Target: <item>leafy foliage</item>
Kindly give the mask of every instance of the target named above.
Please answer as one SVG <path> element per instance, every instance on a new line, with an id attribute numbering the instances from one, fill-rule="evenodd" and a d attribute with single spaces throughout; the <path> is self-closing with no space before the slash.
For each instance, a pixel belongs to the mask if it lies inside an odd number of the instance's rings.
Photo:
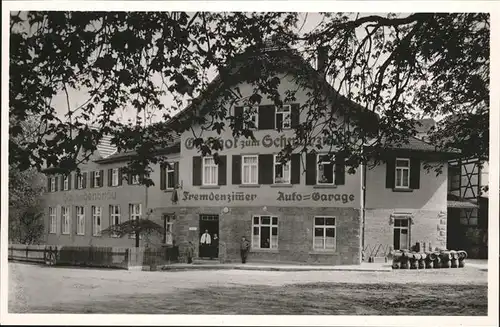
<path id="1" fill-rule="evenodd" d="M 122 237 L 130 235 L 134 235 L 135 237 L 136 247 L 139 247 L 140 238 L 145 235 L 149 235 L 155 233 L 161 235 L 165 233 L 163 226 L 160 225 L 149 219 L 139 218 L 141 219 L 128 220 L 122 223 L 116 225 L 112 225 L 106 229 L 101 232 L 105 234 L 115 235 L 119 237 Z"/>
<path id="2" fill-rule="evenodd" d="M 35 169 L 31 169 L 22 171 L 14 167 L 9 167 L 9 240 L 22 244 L 32 244 L 39 243 L 42 239 L 43 234 L 45 230 L 44 228 L 42 202 L 42 196 L 44 188 L 41 176 Z"/>
<path id="3" fill-rule="evenodd" d="M 300 33 L 299 13 L 183 12 L 11 12 L 9 112 L 14 119 L 10 127 L 11 138 L 24 134 L 19 122 L 31 116 L 40 117 L 34 139 L 21 143 L 10 140 L 10 161 L 23 170 L 31 167 L 58 166 L 67 171 L 73 170 L 94 151 L 104 134 L 112 134 L 112 142 L 121 151 L 134 151 L 138 155 L 128 164 L 131 171 L 145 175 L 143 183 L 150 185 L 149 166 L 165 158 L 156 156 L 157 150 L 168 146 L 177 134 L 193 130 L 196 146 L 203 154 L 221 151 L 221 145 L 217 138 L 195 133 L 191 126 L 202 125 L 202 131 L 221 131 L 230 129 L 236 137 L 254 137 L 248 117 L 239 118 L 229 115 L 235 104 L 256 104 L 268 98 L 277 105 L 294 100 L 297 90 L 279 91 L 283 76 L 292 78 L 299 88 L 308 90 L 308 98 L 300 107 L 301 112 L 307 111 L 307 120 L 295 127 L 297 139 L 282 150 L 285 159 L 296 147 L 308 152 L 317 150 L 310 142 L 317 135 L 328 140 L 326 151 L 345 151 L 351 173 L 359 164 L 380 156 L 387 144 L 404 144 L 415 132 L 416 119 L 424 115 L 430 117 L 458 117 L 445 120 L 434 133 L 434 145 L 444 149 L 451 147 L 462 149 L 466 155 L 488 159 L 489 71 L 489 15 L 481 13 L 422 13 L 399 15 L 361 15 L 340 13 L 322 13 L 322 22 L 306 34 Z M 117 122 L 111 117 L 122 108 L 135 111 L 138 119 L 137 124 Z M 66 94 L 67 112 L 64 120 L 58 117 L 51 101 L 56 94 Z M 75 108 L 71 108 L 68 89 L 88 94 L 87 101 Z M 140 114 L 157 110 L 168 123 L 146 124 Z M 319 49 L 325 55 L 320 75 L 305 64 L 316 58 Z M 243 80 L 253 87 L 251 94 L 242 94 L 235 84 Z M 191 108 L 172 120 L 172 114 L 187 105 Z M 210 83 L 206 78 L 209 71 L 217 71 L 218 77 Z M 166 94 L 172 98 L 170 106 L 161 100 Z M 281 51 L 285 45 L 295 51 Z"/>

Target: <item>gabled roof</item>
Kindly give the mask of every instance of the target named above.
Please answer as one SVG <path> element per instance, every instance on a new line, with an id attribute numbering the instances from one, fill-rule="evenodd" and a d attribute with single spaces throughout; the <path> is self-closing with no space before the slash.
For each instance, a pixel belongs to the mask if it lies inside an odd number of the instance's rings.
<path id="1" fill-rule="evenodd" d="M 126 160 L 132 159 L 137 155 L 137 151 L 129 151 L 125 152 L 118 152 L 108 157 L 101 159 L 95 160 L 96 163 L 103 164 L 125 161 Z M 180 153 L 180 142 L 178 141 L 171 146 L 161 149 L 155 151 L 155 154 L 160 155 L 178 153 Z"/>
<path id="2" fill-rule="evenodd" d="M 103 137 L 97 146 L 97 150 L 99 153 L 100 157 L 105 158 L 111 155 L 117 151 L 117 148 L 111 144 L 111 138 L 113 138 L 109 135 L 104 135 Z"/>
<path id="3" fill-rule="evenodd" d="M 479 207 L 477 204 L 462 198 L 458 196 L 451 193 L 448 193 L 447 198 L 447 207 L 450 208 L 461 208 L 466 209 L 470 208 L 470 209 Z"/>
<path id="4" fill-rule="evenodd" d="M 407 143 L 397 144 L 392 145 L 386 143 L 385 148 L 391 150 L 402 150 L 422 152 L 433 153 L 440 154 L 438 153 L 454 154 L 458 154 L 461 152 L 458 149 L 444 150 L 439 149 L 435 146 L 423 140 L 413 136 L 410 136 Z M 376 140 L 373 140 L 373 142 L 369 142 L 366 147 L 374 146 Z"/>
<path id="5" fill-rule="evenodd" d="M 415 127 L 417 133 L 421 134 L 425 134 L 429 132 L 431 128 L 435 126 L 436 125 L 436 121 L 432 118 L 424 118 L 417 121 L 421 124 L 419 125 L 418 123 Z"/>
<path id="6" fill-rule="evenodd" d="M 460 151 L 456 149 L 444 151 L 439 149 L 435 146 L 420 139 L 412 136 L 408 139 L 408 143 L 397 146 L 390 146 L 389 144 L 388 148 L 393 149 L 401 149 L 418 151 L 429 152 L 453 153 L 460 153 Z"/>
<path id="7" fill-rule="evenodd" d="M 224 84 L 220 73 L 216 76 L 202 93 L 170 120 L 170 124 L 193 112 L 207 97 L 214 97 L 222 87 L 239 83 L 241 76 L 235 76 L 234 71 L 238 64 L 243 65 L 252 57 L 264 55 L 278 56 L 281 63 L 288 62 L 287 69 L 291 72 L 295 72 L 301 69 L 306 72 L 311 84 L 315 84 L 319 83 L 319 86 L 329 99 L 335 99 L 339 110 L 344 106 L 350 109 L 352 113 L 368 115 L 371 117 L 359 116 L 359 118 L 366 119 L 373 118 L 378 119 L 378 115 L 356 103 L 337 92 L 333 86 L 325 80 L 325 76 L 312 67 L 296 50 L 291 48 L 280 40 L 275 39 L 265 41 L 265 48 L 250 53 L 245 52 L 232 58 L 226 65 L 227 70 L 232 68 L 231 77 L 227 79 L 231 81 Z"/>

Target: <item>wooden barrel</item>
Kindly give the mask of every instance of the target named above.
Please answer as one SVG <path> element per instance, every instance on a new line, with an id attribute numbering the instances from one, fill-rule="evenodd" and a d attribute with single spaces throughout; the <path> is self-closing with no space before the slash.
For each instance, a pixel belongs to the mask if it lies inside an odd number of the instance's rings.
<path id="1" fill-rule="evenodd" d="M 441 251 L 440 254 L 441 264 L 441 268 L 450 268 L 451 266 L 451 260 L 452 256 L 450 252 L 451 251 Z"/>
<path id="2" fill-rule="evenodd" d="M 433 261 L 434 263 L 434 268 L 438 269 L 441 268 L 442 261 L 441 260 L 440 256 L 437 256 L 435 260 Z"/>
<path id="3" fill-rule="evenodd" d="M 457 252 L 459 253 L 459 256 L 458 263 L 458 267 L 461 268 L 465 267 L 465 260 L 467 257 L 467 252 L 462 250 Z"/>
<path id="4" fill-rule="evenodd" d="M 465 260 L 467 257 L 468 256 L 466 251 L 462 250 L 458 251 L 459 260 Z"/>
<path id="5" fill-rule="evenodd" d="M 398 262 L 398 264 L 401 260 L 403 256 L 403 253 L 401 252 L 395 252 L 393 255 L 393 262 Z"/>
<path id="6" fill-rule="evenodd" d="M 435 261 L 438 256 L 439 255 L 435 252 L 427 252 L 426 255 L 427 259 L 428 257 L 430 261 Z"/>

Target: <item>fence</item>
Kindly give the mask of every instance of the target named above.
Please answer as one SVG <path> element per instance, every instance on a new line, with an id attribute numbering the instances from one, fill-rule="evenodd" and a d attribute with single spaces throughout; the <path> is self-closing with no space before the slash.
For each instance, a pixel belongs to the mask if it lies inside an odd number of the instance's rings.
<path id="1" fill-rule="evenodd" d="M 175 248 L 135 248 L 113 247 L 79 246 L 28 245 L 12 244 L 9 247 L 8 256 L 9 260 L 13 260 L 43 263 L 54 265 L 63 265 L 86 266 L 117 268 L 128 269 L 134 267 L 141 267 L 148 266 L 152 268 L 161 265 L 165 265 L 177 262 L 178 258 L 177 256 L 178 250 Z"/>

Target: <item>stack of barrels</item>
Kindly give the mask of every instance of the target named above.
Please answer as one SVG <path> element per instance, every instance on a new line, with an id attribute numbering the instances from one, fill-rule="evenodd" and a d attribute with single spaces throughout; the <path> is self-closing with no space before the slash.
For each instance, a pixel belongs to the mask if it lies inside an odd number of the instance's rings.
<path id="1" fill-rule="evenodd" d="M 392 269 L 427 269 L 450 268 L 463 268 L 465 265 L 465 260 L 467 257 L 466 251 L 460 250 L 457 251 L 453 250 L 445 250 L 429 252 L 411 252 L 406 250 L 398 251 L 394 251 Z"/>

